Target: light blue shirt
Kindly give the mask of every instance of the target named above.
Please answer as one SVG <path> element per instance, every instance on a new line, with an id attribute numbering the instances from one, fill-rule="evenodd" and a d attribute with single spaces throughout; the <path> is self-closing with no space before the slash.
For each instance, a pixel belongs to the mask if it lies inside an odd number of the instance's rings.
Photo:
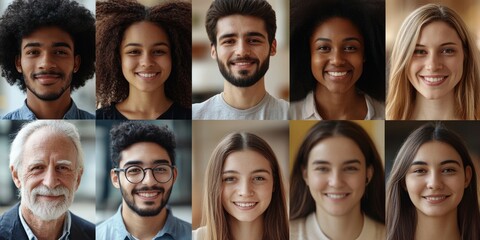
<path id="1" fill-rule="evenodd" d="M 70 213 L 71 212 L 67 211 L 65 217 L 65 219 L 63 225 L 63 231 L 61 237 L 57 240 L 67 240 L 69 239 L 71 224 L 71 218 Z M 23 216 L 21 212 L 21 206 L 17 209 L 19 209 L 19 215 L 21 222 L 22 225 L 27 235 L 29 240 L 38 240 L 36 236 L 35 236 L 33 232 L 29 227 L 25 220 L 24 220 Z"/>
<path id="2" fill-rule="evenodd" d="M 128 232 L 125 225 L 122 217 L 121 212 L 122 208 L 120 204 L 119 210 L 113 216 L 96 226 L 96 240 L 109 240 L 113 239 L 118 240 L 136 240 L 136 238 Z M 192 229 L 191 224 L 177 218 L 172 214 L 171 210 L 167 208 L 167 217 L 165 223 L 163 227 L 156 235 L 152 240 L 190 240 L 193 238 L 191 237 Z"/>
<path id="3" fill-rule="evenodd" d="M 20 108 L 16 110 L 5 115 L 2 119 L 17 120 L 37 120 L 37 117 L 35 115 L 28 107 L 25 99 L 23 106 Z M 72 99 L 72 103 L 70 107 L 63 117 L 63 119 L 95 119 L 94 115 L 78 108 L 77 107 L 73 100 Z"/>

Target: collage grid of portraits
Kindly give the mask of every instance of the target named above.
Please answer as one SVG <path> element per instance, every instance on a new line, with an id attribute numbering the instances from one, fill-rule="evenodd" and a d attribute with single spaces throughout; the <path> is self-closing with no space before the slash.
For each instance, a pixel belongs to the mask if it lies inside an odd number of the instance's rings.
<path id="1" fill-rule="evenodd" d="M 0 239 L 390 239 L 480 239 L 480 190 L 477 183 L 480 170 L 480 1 L 360 0 L 1 0 L 0 9 Z"/>

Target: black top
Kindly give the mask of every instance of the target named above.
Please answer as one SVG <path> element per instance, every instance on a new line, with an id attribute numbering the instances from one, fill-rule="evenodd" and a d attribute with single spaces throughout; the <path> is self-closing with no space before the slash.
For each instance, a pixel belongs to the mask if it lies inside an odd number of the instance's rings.
<path id="1" fill-rule="evenodd" d="M 174 102 L 167 111 L 160 115 L 157 119 L 190 119 L 192 118 L 192 114 L 191 109 L 187 108 L 185 108 L 182 106 Z M 110 106 L 104 107 L 96 110 L 96 119 L 109 119 L 128 120 L 128 118 L 127 118 L 118 111 L 116 107 L 115 108 L 116 103 L 112 103 Z"/>

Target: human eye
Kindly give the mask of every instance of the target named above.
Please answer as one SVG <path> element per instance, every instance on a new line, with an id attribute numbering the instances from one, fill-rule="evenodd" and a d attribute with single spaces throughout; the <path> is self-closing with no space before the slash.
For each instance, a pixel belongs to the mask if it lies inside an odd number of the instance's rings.
<path id="1" fill-rule="evenodd" d="M 34 173 L 38 173 L 44 170 L 45 168 L 44 166 L 40 165 L 33 165 L 35 166 L 31 166 L 29 169 L 30 172 Z"/>
<path id="2" fill-rule="evenodd" d="M 64 165 L 60 165 L 56 167 L 58 172 L 62 173 L 66 173 L 72 170 L 71 169 L 69 166 Z"/>
<path id="3" fill-rule="evenodd" d="M 236 178 L 232 176 L 229 176 L 225 177 L 221 180 L 226 183 L 231 183 L 235 181 L 236 179 Z"/>
<path id="4" fill-rule="evenodd" d="M 257 176 L 253 177 L 253 180 L 256 182 L 262 182 L 268 180 L 264 177 L 262 176 Z"/>
<path id="5" fill-rule="evenodd" d="M 161 173 L 159 174 L 167 173 L 168 171 L 168 167 L 166 166 L 158 166 L 154 168 L 153 167 L 153 171 L 156 173 Z"/>
<path id="6" fill-rule="evenodd" d="M 422 56 L 427 54 L 427 51 L 423 49 L 415 49 L 414 51 L 414 55 L 417 56 Z"/>
<path id="7" fill-rule="evenodd" d="M 458 171 L 454 168 L 447 168 L 449 167 L 442 169 L 442 173 L 448 175 L 452 175 L 456 173 Z"/>
<path id="8" fill-rule="evenodd" d="M 446 49 L 442 49 L 441 53 L 445 55 L 452 55 L 456 53 L 456 50 L 452 48 L 444 48 Z"/>
<path id="9" fill-rule="evenodd" d="M 69 53 L 67 51 L 60 49 L 56 49 L 58 50 L 54 50 L 54 54 L 57 55 L 66 55 Z"/>
<path id="10" fill-rule="evenodd" d="M 138 49 L 128 49 L 126 52 L 127 55 L 140 55 L 141 53 L 142 52 Z"/>
<path id="11" fill-rule="evenodd" d="M 139 167 L 130 167 L 126 169 L 126 173 L 130 175 L 136 175 L 141 173 L 142 172 L 144 171 Z"/>
<path id="12" fill-rule="evenodd" d="M 29 49 L 31 50 L 27 50 L 25 53 L 25 54 L 30 56 L 39 55 L 40 53 L 40 51 L 36 49 Z"/>
<path id="13" fill-rule="evenodd" d="M 320 45 L 316 47 L 316 51 L 324 53 L 330 52 L 331 51 L 331 47 L 330 47 L 326 45 Z"/>
<path id="14" fill-rule="evenodd" d="M 345 46 L 344 49 L 345 52 L 356 52 L 357 49 L 359 49 L 355 46 Z"/>
<path id="15" fill-rule="evenodd" d="M 318 166 L 314 168 L 314 171 L 317 172 L 321 173 L 325 173 L 329 172 L 330 169 L 326 166 Z"/>
<path id="16" fill-rule="evenodd" d="M 168 53 L 167 52 L 167 51 L 162 49 L 158 49 L 153 51 L 153 55 L 158 56 L 162 56 Z"/>
<path id="17" fill-rule="evenodd" d="M 346 166 L 344 169 L 345 172 L 355 172 L 359 171 L 359 168 L 356 166 Z"/>
<path id="18" fill-rule="evenodd" d="M 260 38 L 250 38 L 252 39 L 247 39 L 247 42 L 251 44 L 259 44 L 263 42 Z"/>
<path id="19" fill-rule="evenodd" d="M 222 40 L 221 44 L 224 45 L 231 45 L 235 43 L 235 40 L 230 38 L 229 38 Z"/>
<path id="20" fill-rule="evenodd" d="M 417 169 L 413 169 L 412 172 L 416 174 L 423 174 L 427 173 L 427 170 L 422 168 L 415 168 Z"/>

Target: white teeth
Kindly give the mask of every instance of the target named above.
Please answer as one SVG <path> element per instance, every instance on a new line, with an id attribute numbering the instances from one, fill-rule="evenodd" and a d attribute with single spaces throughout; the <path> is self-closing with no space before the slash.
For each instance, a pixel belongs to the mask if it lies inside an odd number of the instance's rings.
<path id="1" fill-rule="evenodd" d="M 434 83 L 434 82 L 438 82 L 444 79 L 444 77 L 424 77 L 424 78 L 426 81 Z"/>
<path id="2" fill-rule="evenodd" d="M 347 74 L 347 72 L 327 72 L 329 75 L 337 77 L 339 76 L 343 76 Z"/>
<path id="3" fill-rule="evenodd" d="M 347 196 L 347 194 L 326 194 L 327 197 L 334 199 L 339 199 L 343 198 Z"/>
<path id="4" fill-rule="evenodd" d="M 443 196 L 439 197 L 425 197 L 427 200 L 432 201 L 437 201 L 442 200 L 446 198 L 446 196 Z"/>
<path id="5" fill-rule="evenodd" d="M 250 62 L 236 62 L 235 65 L 243 66 L 251 64 Z"/>
<path id="6" fill-rule="evenodd" d="M 148 198 L 153 197 L 159 194 L 157 193 L 150 193 L 144 192 L 140 192 L 137 194 L 143 197 L 147 197 Z"/>
<path id="7" fill-rule="evenodd" d="M 150 78 L 156 76 L 156 73 L 138 73 L 138 75 L 142 76 L 140 77 Z"/>
<path id="8" fill-rule="evenodd" d="M 235 202 L 234 204 L 240 207 L 251 207 L 257 204 L 255 203 L 245 203 Z"/>

